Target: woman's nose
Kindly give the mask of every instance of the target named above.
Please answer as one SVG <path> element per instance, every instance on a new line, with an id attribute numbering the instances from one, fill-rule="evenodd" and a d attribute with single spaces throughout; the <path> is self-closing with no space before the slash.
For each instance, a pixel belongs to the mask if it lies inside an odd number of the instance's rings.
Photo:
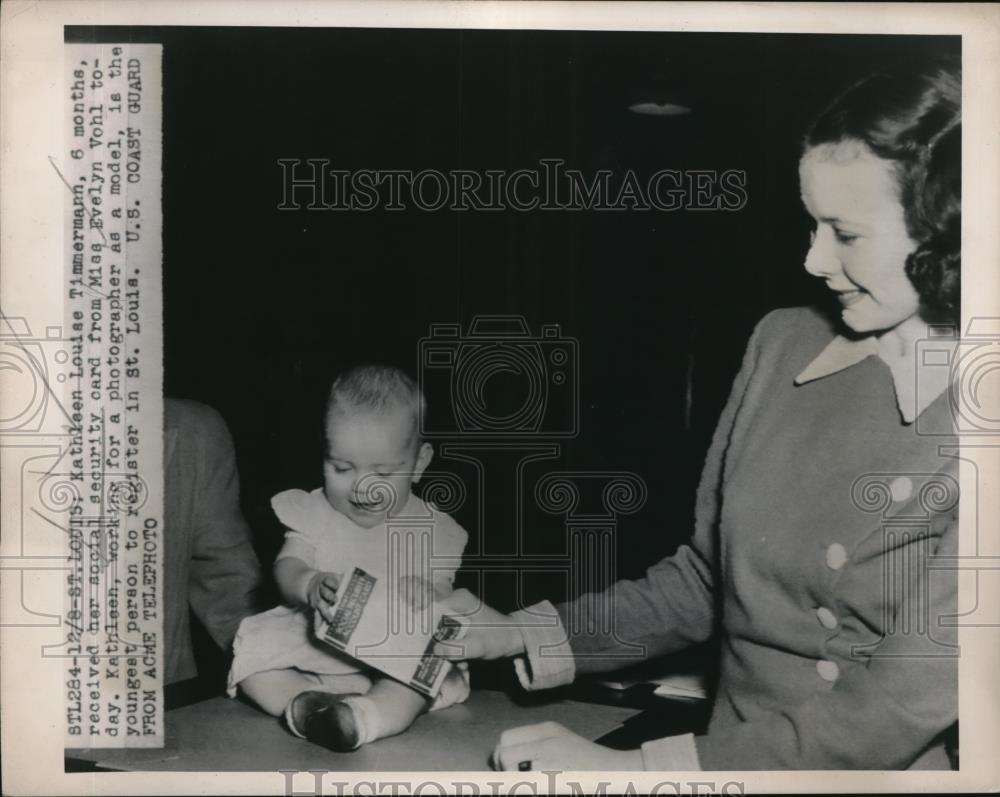
<path id="1" fill-rule="evenodd" d="M 821 278 L 827 278 L 838 273 L 842 270 L 841 262 L 835 252 L 831 240 L 832 236 L 830 232 L 819 229 L 813 235 L 811 243 L 806 256 L 804 266 L 807 272 L 814 276 Z"/>

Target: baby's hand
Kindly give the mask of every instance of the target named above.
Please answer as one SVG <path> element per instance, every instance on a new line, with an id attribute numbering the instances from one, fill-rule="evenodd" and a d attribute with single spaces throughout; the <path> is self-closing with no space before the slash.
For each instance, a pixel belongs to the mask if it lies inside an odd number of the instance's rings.
<path id="1" fill-rule="evenodd" d="M 340 579 L 340 575 L 330 572 L 317 572 L 310 580 L 307 592 L 309 606 L 319 611 L 327 621 L 332 621 L 333 614 L 331 607 L 336 600 Z"/>

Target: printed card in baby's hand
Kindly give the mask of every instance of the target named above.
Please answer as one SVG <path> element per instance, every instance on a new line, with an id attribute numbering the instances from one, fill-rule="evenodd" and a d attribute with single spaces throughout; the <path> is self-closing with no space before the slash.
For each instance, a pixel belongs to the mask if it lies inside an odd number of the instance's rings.
<path id="1" fill-rule="evenodd" d="M 328 623 L 316 612 L 315 632 L 318 638 L 354 659 L 377 669 L 430 697 L 436 696 L 451 666 L 449 662 L 432 654 L 434 641 L 458 639 L 463 629 L 462 621 L 444 613 L 442 606 L 432 602 L 420 609 L 405 598 L 397 582 L 355 566 L 347 568 L 333 608 L 333 619 Z"/>

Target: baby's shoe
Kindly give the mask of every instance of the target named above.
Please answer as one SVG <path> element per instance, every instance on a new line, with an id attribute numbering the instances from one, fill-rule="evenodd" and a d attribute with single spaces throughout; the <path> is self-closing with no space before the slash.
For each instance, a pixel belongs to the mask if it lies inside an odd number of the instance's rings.
<path id="1" fill-rule="evenodd" d="M 301 692 L 289 701 L 285 713 L 286 722 L 291 732 L 300 737 L 337 752 L 349 752 L 357 749 L 363 744 L 376 738 L 377 728 L 373 727 L 377 720 L 377 713 L 373 714 L 369 707 L 374 708 L 371 700 L 363 695 L 341 695 L 315 690 Z"/>

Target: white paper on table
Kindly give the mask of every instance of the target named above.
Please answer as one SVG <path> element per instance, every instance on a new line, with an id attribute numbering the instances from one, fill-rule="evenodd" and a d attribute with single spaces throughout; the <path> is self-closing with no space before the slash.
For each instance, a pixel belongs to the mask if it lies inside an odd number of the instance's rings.
<path id="1" fill-rule="evenodd" d="M 667 697 L 683 697 L 691 699 L 707 699 L 707 693 L 704 676 L 699 673 L 677 673 L 652 680 L 657 684 L 654 694 Z"/>
<path id="2" fill-rule="evenodd" d="M 707 693 L 704 676 L 700 673 L 688 672 L 686 673 L 675 673 L 656 678 L 616 680 L 601 679 L 595 682 L 608 688 L 622 691 L 640 684 L 655 685 L 654 694 L 667 697 L 681 697 L 691 699 L 707 699 Z"/>

